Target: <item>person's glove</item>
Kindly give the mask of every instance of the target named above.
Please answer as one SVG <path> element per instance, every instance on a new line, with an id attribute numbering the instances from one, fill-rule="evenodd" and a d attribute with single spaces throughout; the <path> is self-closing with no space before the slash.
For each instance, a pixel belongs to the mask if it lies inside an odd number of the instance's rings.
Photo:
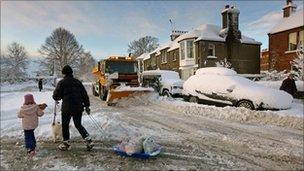
<path id="1" fill-rule="evenodd" d="M 88 115 L 90 115 L 90 109 L 87 105 L 87 107 L 85 107 L 85 110 Z"/>

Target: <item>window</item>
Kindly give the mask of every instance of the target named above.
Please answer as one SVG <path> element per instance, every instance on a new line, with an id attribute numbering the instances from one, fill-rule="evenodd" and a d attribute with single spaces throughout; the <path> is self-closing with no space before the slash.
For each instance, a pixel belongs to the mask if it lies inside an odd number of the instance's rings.
<path id="1" fill-rule="evenodd" d="M 297 33 L 295 32 L 296 33 L 291 33 L 289 34 L 288 45 L 288 50 L 291 51 L 296 50 L 297 46 Z"/>
<path id="2" fill-rule="evenodd" d="M 193 40 L 189 41 L 187 41 L 187 58 L 193 58 Z"/>
<path id="3" fill-rule="evenodd" d="M 303 30 L 299 32 L 299 43 L 303 45 L 304 43 L 304 30 Z"/>
<path id="4" fill-rule="evenodd" d="M 184 60 L 185 58 L 185 41 L 184 41 L 180 43 L 180 55 L 181 53 L 180 57 L 181 55 L 181 60 Z"/>
<path id="5" fill-rule="evenodd" d="M 180 52 L 181 60 L 184 60 L 185 58 L 189 59 L 194 58 L 194 54 L 193 56 L 194 52 L 193 43 L 195 41 L 191 40 L 186 40 L 188 41 L 182 41 L 180 44 Z"/>
<path id="6" fill-rule="evenodd" d="M 215 56 L 215 45 L 213 44 L 209 44 L 208 49 L 207 56 Z"/>
<path id="7" fill-rule="evenodd" d="M 172 55 L 173 57 L 173 61 L 176 61 L 177 57 L 177 53 L 174 51 Z"/>
<path id="8" fill-rule="evenodd" d="M 167 63 L 167 54 L 168 53 L 164 52 L 162 53 L 161 54 L 161 62 L 163 63 Z"/>

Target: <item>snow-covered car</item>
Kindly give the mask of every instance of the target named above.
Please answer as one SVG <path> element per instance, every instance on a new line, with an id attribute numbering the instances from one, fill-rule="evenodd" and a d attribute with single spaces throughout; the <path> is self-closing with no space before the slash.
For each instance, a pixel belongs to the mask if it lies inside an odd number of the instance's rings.
<path id="1" fill-rule="evenodd" d="M 272 89 L 256 83 L 246 78 L 237 75 L 236 71 L 222 67 L 210 67 L 208 68 L 202 68 L 197 70 L 195 74 L 185 81 L 183 85 L 183 91 L 182 93 L 185 100 L 192 102 L 210 104 L 221 106 L 230 105 L 232 106 L 243 107 L 251 109 L 287 109 L 291 107 L 291 103 L 293 99 L 292 96 L 285 92 L 284 91 Z"/>
<path id="2" fill-rule="evenodd" d="M 182 88 L 184 81 L 181 80 L 179 75 L 180 74 L 174 71 L 164 70 L 148 70 L 150 71 L 145 71 L 142 73 L 143 85 L 145 87 L 150 86 L 148 87 L 153 87 L 160 95 L 176 97 L 181 96 Z"/>

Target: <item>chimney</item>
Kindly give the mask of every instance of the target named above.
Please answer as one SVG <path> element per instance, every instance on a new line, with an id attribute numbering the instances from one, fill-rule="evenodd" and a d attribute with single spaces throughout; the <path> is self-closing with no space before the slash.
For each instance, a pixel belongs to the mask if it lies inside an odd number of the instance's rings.
<path id="1" fill-rule="evenodd" d="M 229 5 L 226 5 L 224 8 L 223 12 L 222 10 L 222 29 L 224 29 L 228 27 L 228 15 Z"/>
<path id="2" fill-rule="evenodd" d="M 233 6 L 231 6 L 223 11 L 222 14 L 227 11 L 227 35 L 225 39 L 225 41 L 227 49 L 227 59 L 232 65 L 237 71 L 240 66 L 240 64 L 239 60 L 240 56 L 241 38 L 241 33 L 239 29 L 239 15 L 240 13 L 238 9 Z"/>
<path id="3" fill-rule="evenodd" d="M 172 31 L 170 37 L 172 42 L 173 41 L 181 35 L 187 33 L 187 31 L 183 31 L 173 30 Z"/>
<path id="4" fill-rule="evenodd" d="M 286 4 L 283 8 L 283 17 L 286 18 L 290 16 L 290 15 L 296 11 L 297 6 L 294 4 L 293 4 L 292 0 L 286 0 Z"/>

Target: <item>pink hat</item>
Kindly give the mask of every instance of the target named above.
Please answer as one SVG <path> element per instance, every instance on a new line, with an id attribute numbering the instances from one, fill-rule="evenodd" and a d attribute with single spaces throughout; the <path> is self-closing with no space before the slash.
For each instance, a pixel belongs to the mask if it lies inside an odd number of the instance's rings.
<path id="1" fill-rule="evenodd" d="M 24 105 L 32 104 L 36 104 L 36 101 L 35 103 L 34 98 L 32 94 L 26 94 L 24 97 Z"/>

